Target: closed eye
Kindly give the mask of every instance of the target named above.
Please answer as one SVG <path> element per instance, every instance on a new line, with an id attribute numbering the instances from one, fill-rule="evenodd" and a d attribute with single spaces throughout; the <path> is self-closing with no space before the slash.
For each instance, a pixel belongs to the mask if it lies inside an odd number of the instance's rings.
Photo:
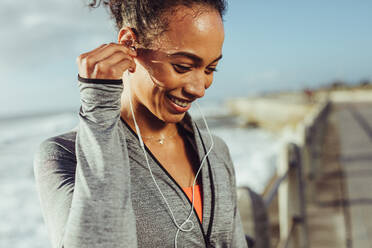
<path id="1" fill-rule="evenodd" d="M 210 74 L 214 72 L 215 72 L 219 71 L 215 68 L 206 68 L 206 74 Z"/>
<path id="2" fill-rule="evenodd" d="M 192 67 L 188 66 L 186 66 L 178 64 L 172 64 L 172 65 L 174 69 L 177 73 L 185 73 L 191 70 Z"/>

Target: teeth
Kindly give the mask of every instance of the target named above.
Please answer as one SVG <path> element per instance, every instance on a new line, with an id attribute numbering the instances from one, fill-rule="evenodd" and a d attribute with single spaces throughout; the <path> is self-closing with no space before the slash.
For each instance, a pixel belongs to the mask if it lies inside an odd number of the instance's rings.
<path id="1" fill-rule="evenodd" d="M 173 102 L 181 107 L 185 108 L 186 107 L 187 107 L 189 102 L 181 100 L 171 96 L 169 96 L 169 99 Z"/>

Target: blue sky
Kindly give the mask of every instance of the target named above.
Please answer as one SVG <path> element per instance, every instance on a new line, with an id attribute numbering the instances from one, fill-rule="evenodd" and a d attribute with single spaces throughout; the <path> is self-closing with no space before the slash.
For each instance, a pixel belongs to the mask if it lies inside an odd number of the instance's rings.
<path id="1" fill-rule="evenodd" d="M 263 92 L 283 90 L 299 90 L 305 87 L 316 87 L 338 79 L 356 83 L 363 79 L 372 79 L 372 31 L 372 1 L 362 0 L 348 1 L 344 0 L 280 1 L 229 0 L 229 7 L 225 20 L 226 38 L 223 51 L 224 57 L 219 66 L 215 81 L 211 88 L 207 91 L 206 100 L 222 99 L 227 97 L 251 95 Z M 0 47 L 0 71 L 2 75 L 0 97 L 0 115 L 12 115 L 26 112 L 75 108 L 79 105 L 79 97 L 76 82 L 77 68 L 74 60 L 78 55 L 102 44 L 117 40 L 112 22 L 103 8 L 91 11 L 83 6 L 83 0 L 56 0 L 20 1 L 3 0 L 0 4 L 0 22 L 1 34 Z"/>
<path id="2" fill-rule="evenodd" d="M 337 79 L 356 82 L 364 78 L 371 78 L 372 56 L 372 34 L 371 30 L 372 24 L 372 1 L 314 1 L 230 1 L 229 13 L 226 18 L 226 28 L 227 34 L 223 72 L 220 79 L 226 81 L 231 78 L 233 82 L 242 87 L 244 92 L 251 90 L 266 91 L 281 89 L 299 89 L 303 87 L 313 87 Z"/>

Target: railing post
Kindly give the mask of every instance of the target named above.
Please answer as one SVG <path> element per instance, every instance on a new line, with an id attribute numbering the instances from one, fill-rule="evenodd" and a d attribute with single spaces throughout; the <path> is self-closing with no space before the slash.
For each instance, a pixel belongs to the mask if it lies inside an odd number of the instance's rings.
<path id="1" fill-rule="evenodd" d="M 308 136 L 310 137 L 310 141 L 309 145 L 307 141 L 306 145 L 310 147 L 310 154 L 311 160 L 310 160 L 312 171 L 311 175 L 312 183 L 311 181 L 312 186 L 315 192 L 315 189 L 316 185 L 319 178 L 320 170 L 320 157 L 321 151 L 320 147 L 321 147 L 323 133 L 322 132 L 323 126 L 322 128 L 322 123 L 323 119 L 322 116 L 324 109 L 325 105 L 321 104 L 317 109 L 316 111 L 316 115 L 314 116 L 314 120 L 312 124 L 309 128 L 309 131 Z M 314 195 L 311 200 L 314 201 Z"/>
<path id="2" fill-rule="evenodd" d="M 287 177 L 280 185 L 278 191 L 278 205 L 279 219 L 280 241 L 281 242 L 285 241 L 289 235 L 290 232 L 291 216 L 289 205 L 289 181 Z M 288 149 L 285 145 L 279 155 L 278 172 L 277 170 L 278 177 L 284 177 L 289 170 L 288 155 Z"/>
<path id="3" fill-rule="evenodd" d="M 305 185 L 302 160 L 301 154 L 301 150 L 299 146 L 295 144 L 289 144 L 289 152 L 294 157 L 290 160 L 291 166 L 293 169 L 293 185 L 295 190 L 292 191 L 292 194 L 295 194 L 294 198 L 298 199 L 296 209 L 294 209 L 293 221 L 297 222 L 296 224 L 294 237 L 298 238 L 295 247 L 304 248 L 308 248 L 309 245 L 306 208 Z"/>
<path id="4" fill-rule="evenodd" d="M 281 178 L 287 174 L 286 181 L 285 179 L 281 184 L 278 191 L 280 236 L 280 247 L 307 248 L 308 246 L 306 212 L 305 195 L 304 197 L 305 188 L 302 170 L 300 148 L 295 144 L 291 143 L 284 147 L 282 153 L 281 151 L 278 169 L 278 173 Z"/>
<path id="5" fill-rule="evenodd" d="M 300 151 L 301 159 L 301 164 L 303 173 L 303 177 L 306 183 L 306 192 L 304 193 L 306 196 L 306 201 L 308 202 L 312 202 L 314 198 L 315 191 L 314 176 L 315 171 L 312 165 L 312 159 L 311 157 L 312 153 L 312 149 L 311 144 L 313 141 L 311 135 L 311 131 L 310 129 L 311 123 L 309 122 L 305 123 L 300 124 L 299 129 L 301 137 L 300 145 L 301 147 Z"/>
<path id="6" fill-rule="evenodd" d="M 264 201 L 267 207 L 276 194 L 278 195 L 278 208 L 280 237 L 279 248 L 285 248 L 289 247 L 298 248 L 307 248 L 311 245 L 308 235 L 306 206 L 307 202 L 315 200 L 316 184 L 317 179 L 321 172 L 320 163 L 321 147 L 323 142 L 325 123 L 327 119 L 330 103 L 324 103 L 319 106 L 307 116 L 306 120 L 297 126 L 297 130 L 296 143 L 290 143 L 284 146 L 278 157 L 278 161 L 277 174 L 278 178 L 273 189 Z"/>
<path id="7" fill-rule="evenodd" d="M 330 104 L 331 103 L 327 102 L 321 106 L 321 110 L 318 116 L 315 128 L 316 129 L 314 134 L 316 138 L 315 137 L 315 141 L 313 145 L 313 152 L 314 150 L 313 156 L 315 171 L 315 183 L 317 182 L 320 177 L 322 173 L 321 163 L 322 155 L 323 141 L 324 141 L 326 125 Z"/>
<path id="8" fill-rule="evenodd" d="M 320 166 L 322 147 L 324 135 L 325 124 L 329 107 L 329 103 L 325 102 L 319 106 L 316 110 L 314 115 L 309 120 L 305 125 L 303 130 L 304 130 L 302 146 L 302 152 L 301 152 L 303 164 L 304 172 L 307 184 L 307 198 L 306 196 L 308 202 L 314 202 L 317 182 L 322 172 Z"/>

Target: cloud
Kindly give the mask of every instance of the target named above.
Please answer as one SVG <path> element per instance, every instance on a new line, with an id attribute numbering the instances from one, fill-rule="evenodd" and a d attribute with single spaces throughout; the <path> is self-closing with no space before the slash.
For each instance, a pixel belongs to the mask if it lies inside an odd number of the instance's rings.
<path id="1" fill-rule="evenodd" d="M 17 0 L 19 1 L 2 0 L 0 4 L 0 28 L 2 33 L 0 43 L 0 70 L 2 77 L 0 84 L 2 88 L 0 92 L 0 114 L 5 111 L 9 111 L 9 100 L 17 98 L 17 109 L 29 109 L 34 103 L 36 109 L 54 96 L 56 100 L 53 104 L 62 106 L 66 104 L 60 96 L 64 94 L 70 94 L 74 89 L 75 85 L 71 78 L 75 79 L 77 70 L 75 60 L 78 55 L 91 50 L 103 43 L 115 42 L 116 34 L 113 21 L 106 10 L 102 7 L 92 10 L 85 6 L 83 1 L 41 0 L 35 1 Z"/>
<path id="2" fill-rule="evenodd" d="M 52 0 L 50 1 L 40 0 L 38 1 L 22 1 L 5 2 L 1 8 L 0 19 L 2 34 L 5 39 L 0 40 L 0 46 L 3 51 L 0 60 L 0 64 L 7 64 L 8 69 L 16 65 L 29 66 L 34 66 L 36 61 L 42 60 L 46 64 L 54 57 L 63 57 L 83 51 L 85 49 L 91 49 L 101 43 L 112 41 L 115 36 L 114 28 L 107 12 L 102 8 L 91 11 L 79 1 L 62 1 Z"/>

